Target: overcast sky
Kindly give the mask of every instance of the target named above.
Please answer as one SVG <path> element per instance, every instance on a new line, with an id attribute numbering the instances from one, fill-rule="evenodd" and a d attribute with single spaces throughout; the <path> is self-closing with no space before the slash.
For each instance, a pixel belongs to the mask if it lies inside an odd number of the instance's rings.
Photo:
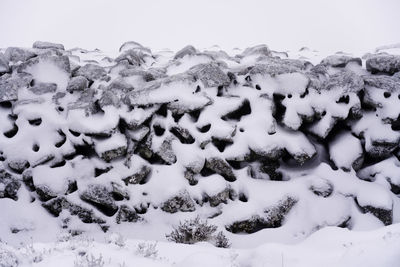
<path id="1" fill-rule="evenodd" d="M 111 0 L 0 0 L 0 47 L 17 46 L 31 46 L 35 40 L 45 40 L 63 43 L 67 48 L 80 47 L 89 49 L 98 48 L 107 51 L 116 51 L 124 41 L 133 40 L 155 49 L 165 48 L 178 49 L 188 44 L 192 44 L 200 48 L 209 47 L 216 44 L 226 49 L 241 47 L 264 43 L 276 50 L 298 49 L 304 45 L 322 51 L 366 51 L 382 45 L 400 42 L 400 0 L 277 0 L 273 1 L 251 0 L 145 0 L 141 1 Z"/>

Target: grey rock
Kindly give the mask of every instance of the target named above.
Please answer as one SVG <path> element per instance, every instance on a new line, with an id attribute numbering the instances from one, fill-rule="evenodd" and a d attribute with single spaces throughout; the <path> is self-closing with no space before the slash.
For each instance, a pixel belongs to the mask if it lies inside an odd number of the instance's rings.
<path id="1" fill-rule="evenodd" d="M 92 64 L 87 64 L 81 67 L 76 71 L 74 76 L 83 76 L 89 80 L 92 81 L 98 80 L 106 76 L 107 74 L 106 70 L 102 67 L 98 65 Z"/>
<path id="2" fill-rule="evenodd" d="M 119 61 L 127 60 L 131 65 L 136 66 L 142 66 L 140 65 L 146 61 L 144 59 L 146 55 L 141 52 L 134 49 L 130 49 L 125 51 L 114 60 L 117 62 L 121 62 Z"/>
<path id="3" fill-rule="evenodd" d="M 125 205 L 121 205 L 121 206 L 116 216 L 116 220 L 117 224 L 120 224 L 122 222 L 136 222 L 142 220 L 140 216 L 138 216 L 135 210 L 135 209 L 128 207 L 130 206 Z"/>
<path id="4" fill-rule="evenodd" d="M 184 212 L 191 212 L 195 210 L 195 203 L 186 190 L 180 192 L 175 196 L 169 199 L 162 204 L 161 209 L 166 212 L 171 213 L 175 213 L 179 211 Z"/>
<path id="5" fill-rule="evenodd" d="M 107 162 L 109 162 L 115 159 L 123 156 L 126 155 L 127 150 L 127 146 L 126 145 L 124 146 L 118 147 L 101 153 L 100 157 Z"/>
<path id="6" fill-rule="evenodd" d="M 8 74 L 1 76 L 0 77 L 0 104 L 1 102 L 10 101 L 16 101 L 18 98 L 18 90 L 21 88 L 27 88 L 31 82 L 33 78 L 30 74 L 22 73 L 17 73 L 13 75 L 12 76 Z"/>
<path id="7" fill-rule="evenodd" d="M 206 159 L 205 166 L 207 168 L 222 176 L 228 181 L 232 182 L 236 180 L 236 178 L 234 174 L 231 166 L 224 160 L 220 158 L 216 157 L 214 157 Z"/>
<path id="8" fill-rule="evenodd" d="M 334 188 L 333 187 L 332 183 L 331 183 L 327 180 L 324 179 L 323 181 L 324 181 L 323 183 L 313 184 L 310 187 L 310 189 L 315 195 L 320 196 L 324 198 L 331 196 L 332 193 Z"/>
<path id="9" fill-rule="evenodd" d="M 164 140 L 160 147 L 159 151 L 157 151 L 157 155 L 166 163 L 170 165 L 175 163 L 177 160 L 176 156 L 172 148 L 172 139 L 170 138 L 168 138 Z"/>
<path id="10" fill-rule="evenodd" d="M 104 186 L 99 184 L 93 184 L 88 186 L 84 192 L 80 195 L 81 199 L 88 202 L 96 207 L 107 216 L 112 216 L 117 212 L 118 208 L 111 194 L 108 189 Z"/>
<path id="11" fill-rule="evenodd" d="M 227 74 L 226 74 L 221 70 L 217 64 L 213 63 L 209 63 L 205 64 L 200 64 L 193 67 L 188 70 L 188 73 L 192 75 L 197 79 L 198 79 L 203 83 L 206 88 L 210 87 L 221 86 L 227 86 L 230 84 L 230 80 Z"/>
<path id="12" fill-rule="evenodd" d="M 5 58 L 9 61 L 16 62 L 24 62 L 36 56 L 37 55 L 33 52 L 31 50 L 17 47 L 11 47 L 7 48 L 4 54 Z"/>
<path id="13" fill-rule="evenodd" d="M 321 61 L 321 64 L 330 66 L 335 67 L 345 67 L 348 63 L 353 62 L 359 65 L 360 66 L 362 66 L 362 62 L 361 58 L 348 56 L 347 55 L 339 54 L 334 54 L 336 55 L 332 55 L 325 58 Z"/>
<path id="14" fill-rule="evenodd" d="M 71 73 L 70 62 L 68 56 L 61 56 L 48 54 L 45 54 L 38 56 L 28 60 L 27 61 L 20 64 L 17 69 L 18 72 L 25 72 L 30 68 L 42 62 L 49 63 L 50 63 L 56 66 L 65 72 L 69 75 Z"/>
<path id="15" fill-rule="evenodd" d="M 380 54 L 376 54 L 378 55 L 373 55 L 369 57 L 366 61 L 366 67 L 368 71 L 369 71 L 373 74 L 378 73 L 380 72 L 385 73 L 392 75 L 395 73 L 400 71 L 400 56 L 396 55 Z"/>
<path id="16" fill-rule="evenodd" d="M 129 176 L 122 179 L 125 183 L 126 185 L 131 184 L 140 184 L 147 180 L 150 175 L 151 175 L 152 169 L 150 166 L 144 165 L 142 166 L 141 166 L 139 170 L 133 174 Z"/>
<path id="17" fill-rule="evenodd" d="M 111 106 L 119 107 L 121 103 L 121 102 L 120 98 L 113 92 L 108 90 L 106 91 L 104 91 L 101 97 L 98 102 L 101 108 L 103 108 L 106 106 L 113 105 Z"/>
<path id="18" fill-rule="evenodd" d="M 117 201 L 121 201 L 125 199 L 129 200 L 129 194 L 124 188 L 121 184 L 115 182 L 111 182 L 112 189 L 112 193 L 111 191 L 113 198 Z"/>
<path id="19" fill-rule="evenodd" d="M 170 132 L 174 135 L 179 139 L 181 143 L 186 144 L 192 144 L 196 141 L 187 129 L 180 126 L 174 126 L 170 128 Z"/>
<path id="20" fill-rule="evenodd" d="M 389 210 L 381 208 L 375 207 L 368 205 L 366 206 L 361 206 L 361 209 L 366 213 L 370 213 L 372 214 L 384 223 L 384 225 L 391 225 L 393 222 L 393 209 Z"/>
<path id="21" fill-rule="evenodd" d="M 290 59 L 268 58 L 268 59 L 263 62 L 264 63 L 256 64 L 249 72 L 250 75 L 254 75 L 258 74 L 265 75 L 267 74 L 273 76 L 287 73 L 302 72 L 306 69 L 307 63 L 303 61 L 300 60 Z"/>
<path id="22" fill-rule="evenodd" d="M 33 43 L 33 48 L 40 49 L 47 49 L 51 48 L 54 49 L 65 50 L 64 46 L 61 44 L 48 42 L 42 41 L 37 41 Z"/>
<path id="23" fill-rule="evenodd" d="M 30 91 L 37 95 L 40 95 L 48 93 L 54 93 L 57 89 L 57 84 L 53 83 L 47 83 L 35 82 L 33 86 L 29 88 Z"/>
<path id="24" fill-rule="evenodd" d="M 235 193 L 233 191 L 229 186 L 220 192 L 214 195 L 209 196 L 209 195 L 207 196 L 211 207 L 215 207 L 222 203 L 227 204 L 228 199 Z"/>
<path id="25" fill-rule="evenodd" d="M 185 57 L 187 55 L 192 56 L 190 55 L 194 55 L 198 52 L 197 51 L 192 45 L 187 45 L 189 46 L 186 46 L 180 50 L 175 54 L 174 59 L 179 59 Z"/>
<path id="26" fill-rule="evenodd" d="M 246 48 L 241 55 L 241 57 L 253 55 L 268 56 L 268 57 L 271 56 L 271 50 L 264 44 L 260 44 L 262 45 L 257 45 L 253 47 Z"/>
<path id="27" fill-rule="evenodd" d="M 40 200 L 43 201 L 47 201 L 49 200 L 57 197 L 57 195 L 50 187 L 46 185 L 40 184 L 41 185 L 36 185 L 35 188 L 36 192 L 39 197 Z"/>
<path id="28" fill-rule="evenodd" d="M 0 52 L 0 75 L 4 73 L 10 72 L 9 62 L 8 61 L 5 57 L 3 53 Z"/>
<path id="29" fill-rule="evenodd" d="M 85 90 L 89 85 L 89 81 L 83 76 L 75 76 L 77 77 L 72 77 L 69 81 L 66 89 L 68 92 L 81 91 Z"/>
<path id="30" fill-rule="evenodd" d="M 343 90 L 343 94 L 350 93 L 357 93 L 363 89 L 364 87 L 364 81 L 362 77 L 351 71 L 341 71 L 329 77 L 329 78 L 322 86 L 323 90 L 331 90 L 335 88 L 339 88 Z"/>
<path id="31" fill-rule="evenodd" d="M 16 159 L 8 162 L 8 166 L 14 171 L 20 174 L 22 174 L 24 170 L 28 168 L 30 165 L 28 161 L 23 159 Z"/>
<path id="32" fill-rule="evenodd" d="M 289 197 L 284 200 L 280 201 L 277 205 L 270 207 L 264 211 L 264 216 L 254 215 L 250 218 L 242 221 L 237 221 L 226 227 L 227 230 L 233 233 L 252 233 L 256 232 L 265 228 L 276 228 L 282 226 L 284 222 L 285 217 L 297 202 L 296 198 Z"/>
<path id="33" fill-rule="evenodd" d="M 0 198 L 10 198 L 14 200 L 18 200 L 18 196 L 17 196 L 21 183 L 17 178 L 6 171 L 4 170 L 0 170 Z"/>

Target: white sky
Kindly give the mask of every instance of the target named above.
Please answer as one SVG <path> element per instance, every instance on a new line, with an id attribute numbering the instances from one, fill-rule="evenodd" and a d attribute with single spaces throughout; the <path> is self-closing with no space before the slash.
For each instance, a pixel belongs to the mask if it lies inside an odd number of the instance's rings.
<path id="1" fill-rule="evenodd" d="M 225 49 L 248 46 L 263 43 L 276 50 L 298 49 L 304 46 L 327 52 L 346 51 L 366 51 L 382 45 L 400 42 L 400 0 L 279 0 L 273 1 L 251 0 L 146 0 L 140 1 L 112 0 L 0 0 L 0 47 L 17 46 L 31 46 L 36 39 L 63 43 L 67 48 L 80 47 L 89 49 L 98 48 L 107 51 L 116 51 L 124 41 L 133 40 L 154 49 L 169 48 L 176 50 L 188 44 L 192 44 L 200 48 L 209 47 L 216 44 Z"/>

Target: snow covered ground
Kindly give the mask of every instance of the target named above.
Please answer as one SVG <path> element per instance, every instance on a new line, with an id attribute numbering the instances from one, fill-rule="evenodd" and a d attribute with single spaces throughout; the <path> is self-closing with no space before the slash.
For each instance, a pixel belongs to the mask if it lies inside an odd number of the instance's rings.
<path id="1" fill-rule="evenodd" d="M 155 51 L 134 42 L 124 43 L 115 55 L 78 48 L 67 50 L 60 44 L 36 42 L 31 49 L 11 47 L 0 51 L 0 204 L 2 213 L 0 223 L 0 266 L 63 266 L 91 266 L 90 262 L 108 266 L 400 266 L 400 164 L 399 140 L 400 58 L 397 54 L 398 45 L 380 47 L 373 54 L 357 55 L 342 53 L 327 56 L 308 48 L 285 52 L 273 51 L 264 45 L 224 52 L 216 46 L 204 51 L 188 46 L 177 52 L 167 50 Z M 179 223 L 198 217 L 212 225 L 229 240 L 231 248 L 215 248 L 211 241 L 188 245 L 167 242 L 167 236 Z"/>

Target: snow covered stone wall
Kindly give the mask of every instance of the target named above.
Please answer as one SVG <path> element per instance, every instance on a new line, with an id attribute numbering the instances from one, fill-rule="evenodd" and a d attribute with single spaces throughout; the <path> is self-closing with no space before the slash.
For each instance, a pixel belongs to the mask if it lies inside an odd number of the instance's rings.
<path id="1" fill-rule="evenodd" d="M 165 234 L 182 220 L 198 216 L 219 227 L 236 247 L 253 246 L 269 241 L 290 242 L 303 239 L 322 227 L 337 226 L 357 230 L 366 230 L 400 222 L 400 164 L 399 160 L 400 120 L 400 57 L 383 52 L 368 54 L 361 58 L 338 52 L 317 63 L 311 50 L 305 48 L 295 55 L 273 51 L 263 45 L 248 48 L 233 55 L 217 49 L 200 51 L 190 45 L 175 53 L 167 50 L 155 52 L 135 42 L 123 43 L 117 56 L 109 57 L 99 50 L 89 51 L 82 49 L 65 50 L 63 45 L 36 41 L 31 49 L 11 47 L 0 51 L 0 174 L 1 240 L 18 240 L 18 236 L 53 233 L 60 228 L 75 233 L 86 231 L 108 231 L 125 227 L 133 236 L 165 240 Z"/>

